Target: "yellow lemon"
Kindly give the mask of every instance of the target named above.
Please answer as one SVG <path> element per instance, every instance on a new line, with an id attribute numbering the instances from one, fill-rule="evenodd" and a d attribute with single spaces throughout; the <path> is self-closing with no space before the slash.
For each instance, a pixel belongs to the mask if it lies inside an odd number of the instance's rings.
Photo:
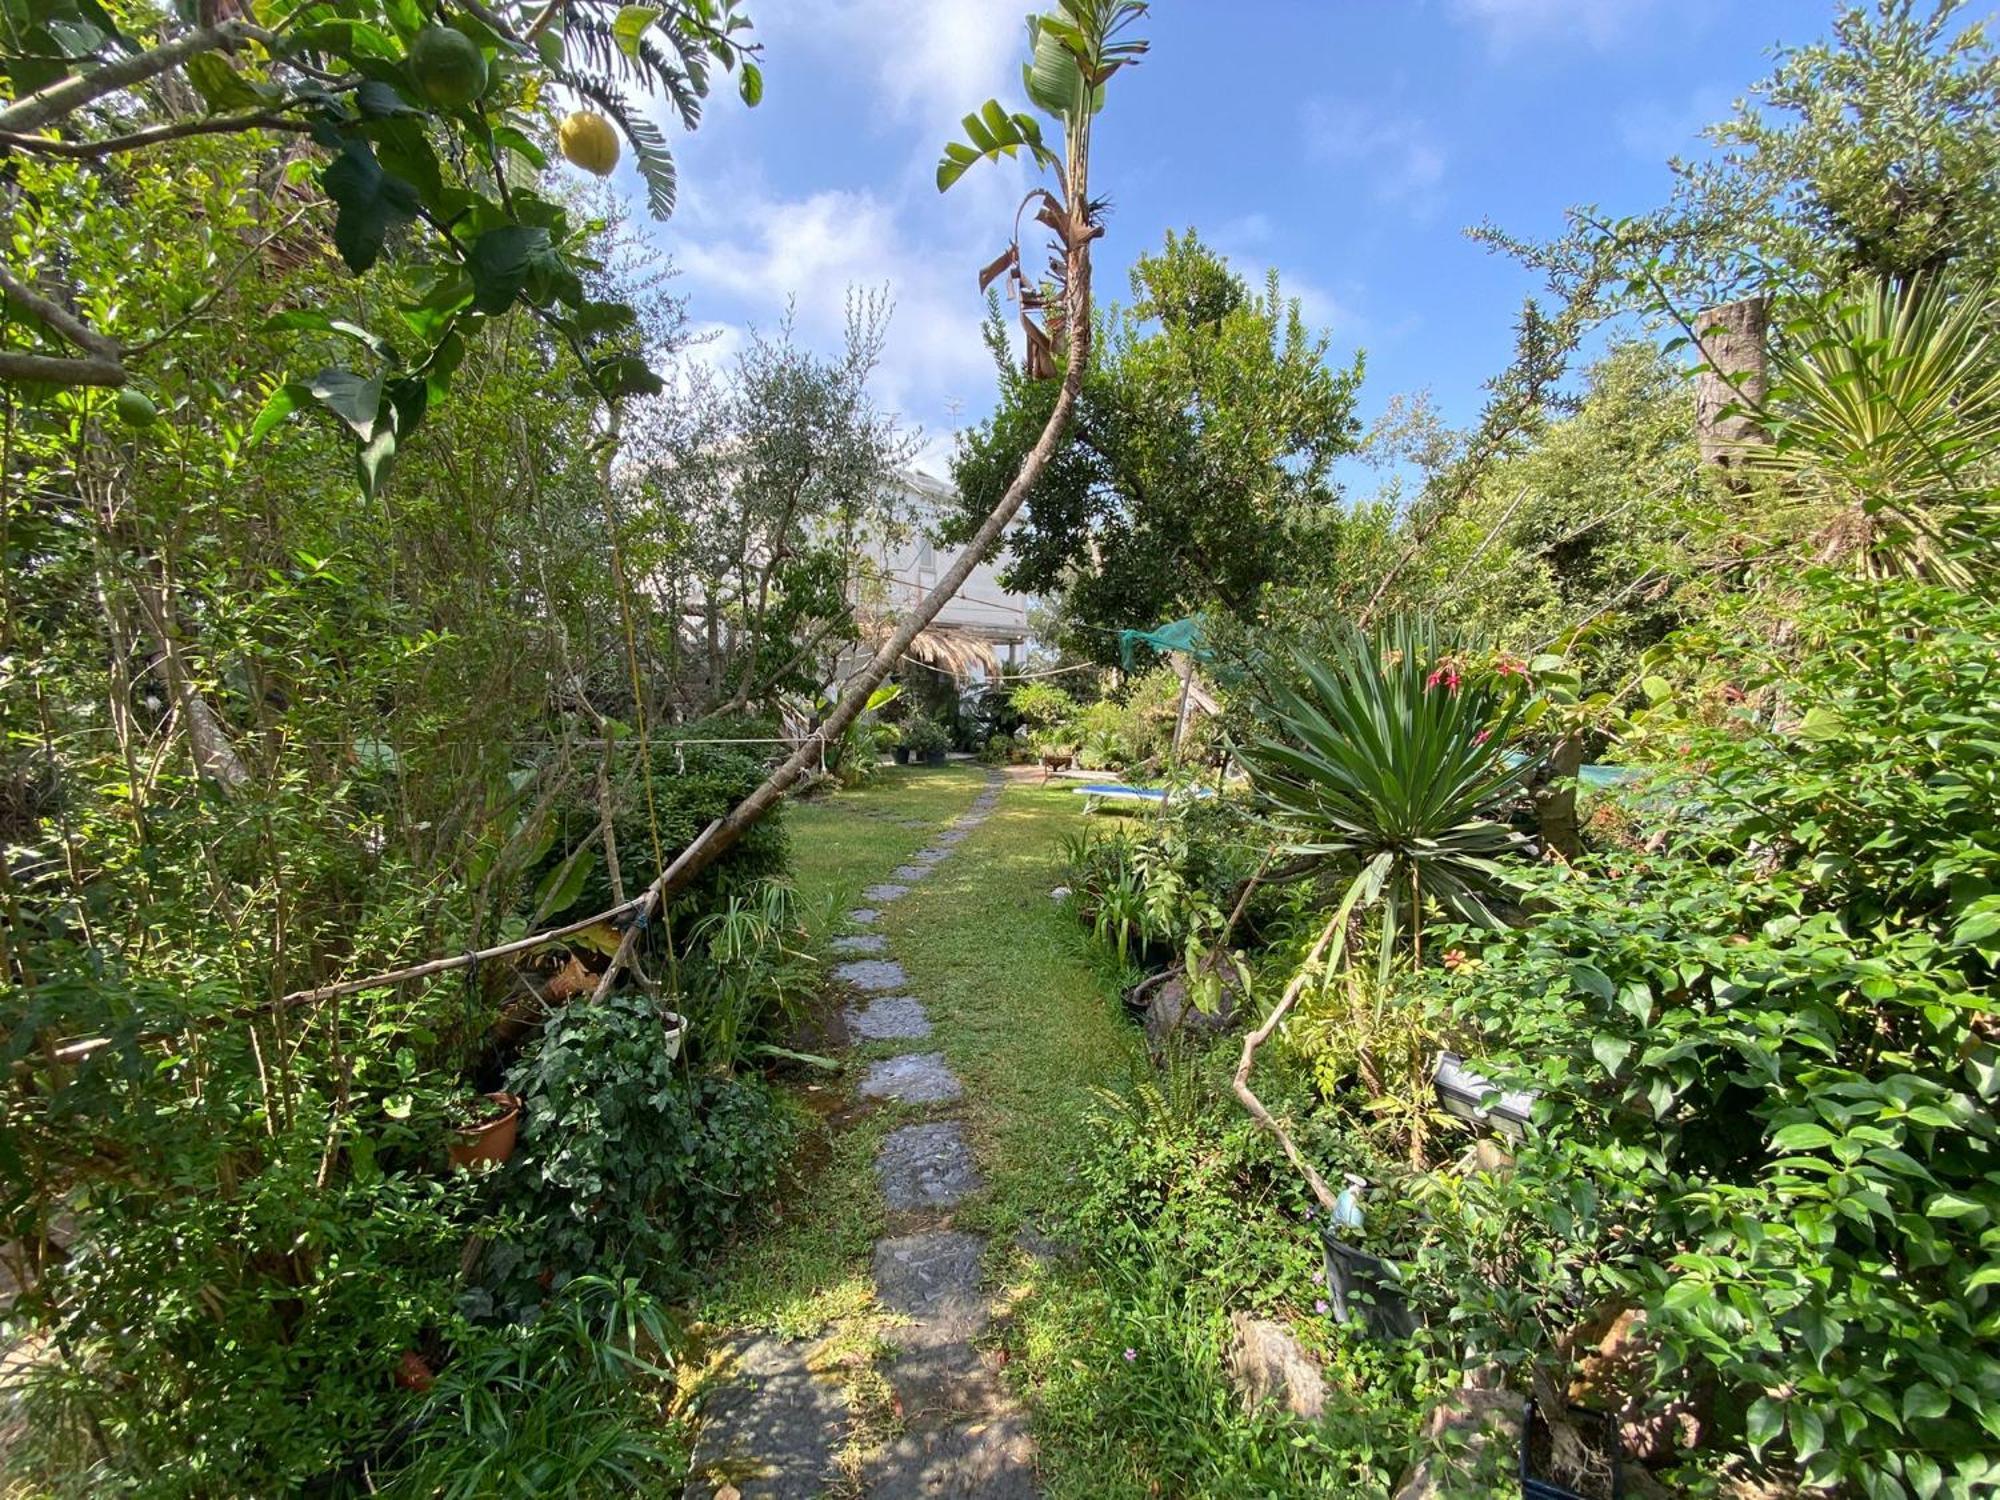
<path id="1" fill-rule="evenodd" d="M 568 115 L 559 126 L 559 144 L 562 154 L 573 164 L 599 176 L 608 176 L 616 164 L 620 151 L 618 138 L 610 122 L 601 115 L 590 111 L 577 111 Z"/>

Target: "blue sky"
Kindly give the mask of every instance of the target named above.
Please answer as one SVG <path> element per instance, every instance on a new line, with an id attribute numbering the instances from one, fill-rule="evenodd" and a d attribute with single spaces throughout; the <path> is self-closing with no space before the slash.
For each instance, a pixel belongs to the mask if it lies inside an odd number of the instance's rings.
<path id="1" fill-rule="evenodd" d="M 1428 388 L 1453 422 L 1477 416 L 1481 383 L 1508 359 L 1513 319 L 1534 278 L 1464 237 L 1483 218 L 1527 237 L 1557 233 L 1566 206 L 1594 202 L 1613 215 L 1655 206 L 1669 189 L 1668 157 L 1699 150 L 1698 132 L 1768 71 L 1770 48 L 1823 35 L 1833 9 L 1828 0 L 1159 0 L 1143 30 L 1155 45 L 1144 66 L 1119 78 L 1097 135 L 1092 178 L 1113 206 L 1096 265 L 1099 298 L 1125 299 L 1131 258 L 1190 225 L 1254 279 L 1274 266 L 1311 321 L 1331 331 L 1336 358 L 1365 349 L 1364 419 L 1395 393 Z M 750 0 L 765 47 L 766 98 L 754 112 L 719 94 L 698 134 L 675 139 L 683 176 L 681 212 L 648 232 L 680 268 L 693 319 L 716 334 L 704 357 L 727 360 L 748 325 L 771 326 L 794 296 L 801 335 L 818 345 L 837 345 L 848 287 L 887 285 L 897 304 L 877 393 L 928 437 L 925 466 L 941 472 L 951 430 L 987 412 L 995 383 L 978 331 L 977 269 L 1003 244 L 1028 172 L 978 168 L 946 196 L 934 190 L 933 164 L 960 115 L 992 95 L 1019 107 L 1022 0 Z"/>

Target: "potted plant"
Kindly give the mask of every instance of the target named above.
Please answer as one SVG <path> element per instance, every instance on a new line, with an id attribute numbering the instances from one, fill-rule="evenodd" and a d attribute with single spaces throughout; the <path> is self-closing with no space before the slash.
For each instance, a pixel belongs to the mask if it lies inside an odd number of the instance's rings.
<path id="1" fill-rule="evenodd" d="M 1366 1181 L 1347 1173 L 1346 1186 L 1338 1196 L 1327 1222 L 1320 1227 L 1326 1282 L 1333 1312 L 1338 1321 L 1362 1327 L 1371 1337 L 1387 1341 L 1407 1340 L 1416 1334 L 1419 1322 L 1405 1295 L 1400 1270 L 1392 1263 L 1352 1242 L 1362 1237 L 1367 1216 L 1361 1204 Z"/>
<path id="2" fill-rule="evenodd" d="M 447 1151 L 452 1168 L 466 1170 L 491 1164 L 496 1166 L 510 1159 L 516 1146 L 521 1103 L 519 1096 L 506 1092 L 494 1092 L 479 1096 L 466 1105 L 467 1123 L 454 1129 Z"/>
<path id="3" fill-rule="evenodd" d="M 893 759 L 897 765 L 908 765 L 911 760 L 911 749 L 907 743 L 900 739 L 892 748 Z"/>
<path id="4" fill-rule="evenodd" d="M 935 766 L 944 765 L 950 742 L 949 735 L 941 724 L 929 717 L 918 717 L 910 720 L 903 728 L 901 742 L 912 760 L 920 760 L 925 764 Z"/>
<path id="5" fill-rule="evenodd" d="M 1520 1470 L 1522 1500 L 1621 1500 L 1624 1495 L 1620 1445 L 1616 1423 L 1603 1413 L 1572 1407 L 1565 1413 L 1564 1424 L 1577 1439 L 1567 1460 L 1559 1462 L 1555 1429 L 1532 1398 L 1526 1402 L 1522 1427 Z"/>

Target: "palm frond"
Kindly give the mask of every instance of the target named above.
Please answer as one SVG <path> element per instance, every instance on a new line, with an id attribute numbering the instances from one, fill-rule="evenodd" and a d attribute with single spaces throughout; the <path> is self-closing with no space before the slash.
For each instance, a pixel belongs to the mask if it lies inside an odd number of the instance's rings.
<path id="1" fill-rule="evenodd" d="M 2000 338 L 1996 338 L 1996 301 L 1991 286 L 1955 296 L 1930 281 L 1897 288 L 1884 282 L 1834 307 L 1795 321 L 1774 355 L 1774 384 L 1762 413 L 1768 440 L 1745 449 L 1746 467 L 1774 476 L 1797 495 L 1835 510 L 1835 531 L 1871 575 L 1926 577 L 1963 586 L 1972 578 L 1965 558 L 1990 548 L 1995 505 L 1990 476 L 1978 472 L 2000 444 Z"/>

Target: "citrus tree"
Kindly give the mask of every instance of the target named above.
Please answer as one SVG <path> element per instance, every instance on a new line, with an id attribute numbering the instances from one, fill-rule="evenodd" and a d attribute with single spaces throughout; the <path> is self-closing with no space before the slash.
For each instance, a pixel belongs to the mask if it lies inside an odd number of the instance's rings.
<path id="1" fill-rule="evenodd" d="M 37 191 L 36 168 L 74 162 L 104 175 L 117 161 L 195 136 L 243 136 L 260 151 L 259 192 L 282 200 L 325 203 L 306 216 L 357 276 L 398 255 L 422 268 L 422 282 L 391 328 L 348 326 L 313 308 L 280 312 L 278 328 L 347 335 L 356 358 L 272 386 L 251 431 L 259 436 L 300 408 L 322 408 L 353 435 L 363 489 L 377 488 L 396 449 L 444 392 L 479 323 L 523 307 L 574 353 L 589 387 L 607 400 L 659 387 L 642 354 L 634 309 L 590 294 L 589 227 L 536 184 L 549 117 L 559 98 L 579 102 L 557 133 L 563 154 L 590 172 L 608 173 L 627 143 L 658 217 L 673 210 L 674 158 L 643 103 L 662 97 L 687 129 L 697 125 L 714 67 L 736 72 L 743 100 L 757 103 L 763 84 L 736 0 L 670 0 L 659 6 L 614 6 L 602 0 L 442 4 L 413 0 L 288 4 L 203 0 L 192 20 L 140 0 L 5 0 L 0 72 L 14 97 L 0 109 L 0 150 L 29 169 L 8 174 L 12 210 Z M 0 379 L 62 387 L 119 387 L 118 415 L 143 427 L 154 415 L 146 375 L 195 324 L 232 276 L 184 288 L 180 307 L 155 309 L 155 323 L 134 324 L 113 284 L 76 282 L 59 244 L 28 242 L 0 259 L 0 290 L 26 347 L 0 349 Z"/>

